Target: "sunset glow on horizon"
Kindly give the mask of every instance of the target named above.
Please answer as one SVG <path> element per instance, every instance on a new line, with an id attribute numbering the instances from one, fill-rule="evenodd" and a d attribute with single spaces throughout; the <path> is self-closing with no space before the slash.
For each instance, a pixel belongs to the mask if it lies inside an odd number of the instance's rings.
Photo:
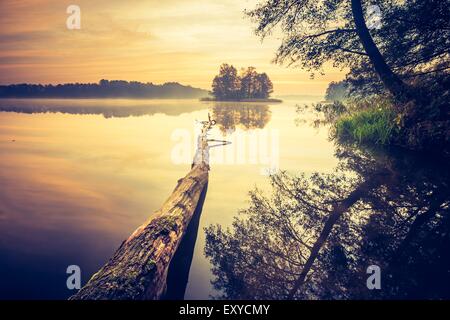
<path id="1" fill-rule="evenodd" d="M 115 79 L 156 83 L 175 82 L 211 90 L 211 82 L 221 63 L 230 63 L 238 68 L 250 66 L 256 67 L 258 71 L 268 73 L 274 84 L 274 95 L 293 94 L 323 95 L 329 82 L 343 79 L 345 71 L 328 67 L 323 75 L 318 74 L 311 80 L 309 72 L 296 68 L 289 68 L 271 63 L 281 39 L 275 35 L 263 41 L 253 34 L 253 23 L 244 14 L 244 9 L 253 9 L 258 1 L 242 1 L 238 0 L 214 1 L 201 0 L 193 1 L 170 0 L 163 2 L 151 0 L 131 1 L 106 0 L 92 1 L 25 0 L 17 1 L 8 0 L 0 2 L 2 17 L 0 21 L 0 84 L 25 83 L 40 83 L 97 82 L 101 79 Z M 81 8 L 81 30 L 70 30 L 66 28 L 67 6 L 75 4 Z"/>

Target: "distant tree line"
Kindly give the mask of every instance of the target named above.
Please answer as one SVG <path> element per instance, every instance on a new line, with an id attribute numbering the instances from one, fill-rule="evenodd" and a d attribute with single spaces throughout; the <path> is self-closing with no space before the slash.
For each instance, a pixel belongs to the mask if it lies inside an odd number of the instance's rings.
<path id="1" fill-rule="evenodd" d="M 7 98 L 21 97 L 28 98 L 198 98 L 209 94 L 206 90 L 185 86 L 175 82 L 170 82 L 159 85 L 151 83 L 143 83 L 135 81 L 130 82 L 121 80 L 106 80 L 102 79 L 97 83 L 72 83 L 52 85 L 32 84 L 16 84 L 0 86 L 0 98 Z"/>
<path id="2" fill-rule="evenodd" d="M 255 67 L 249 67 L 246 69 L 242 69 L 241 73 L 239 74 L 234 66 L 227 64 L 222 64 L 220 67 L 220 72 L 213 80 L 212 89 L 212 93 L 215 99 L 220 100 L 232 100 L 255 99 L 267 99 L 273 91 L 273 84 L 266 73 L 257 73 Z"/>
<path id="3" fill-rule="evenodd" d="M 326 90 L 325 99 L 328 101 L 340 101 L 344 100 L 349 97 L 350 84 L 346 81 L 340 81 L 338 82 L 332 81 L 328 86 Z"/>

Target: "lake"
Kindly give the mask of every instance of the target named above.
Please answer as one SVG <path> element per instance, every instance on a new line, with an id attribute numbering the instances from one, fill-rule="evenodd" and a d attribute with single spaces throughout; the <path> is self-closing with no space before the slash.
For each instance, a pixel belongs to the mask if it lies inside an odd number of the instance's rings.
<path id="1" fill-rule="evenodd" d="M 176 148 L 186 142 L 193 148 L 196 120 L 205 120 L 209 114 L 223 118 L 222 124 L 212 131 L 211 138 L 230 140 L 237 136 L 250 141 L 252 135 L 269 147 L 271 136 L 278 145 L 279 166 L 288 170 L 311 172 L 332 170 L 336 163 L 333 153 L 333 144 L 327 140 L 327 130 L 318 131 L 310 126 L 297 127 L 295 121 L 297 104 L 312 102 L 291 100 L 280 104 L 269 105 L 255 104 L 219 104 L 199 102 L 195 100 L 64 100 L 29 99 L 25 100 L 5 99 L 0 101 L 0 137 L 1 153 L 0 182 L 2 186 L 0 193 L 0 298 L 53 299 L 65 299 L 73 293 L 65 288 L 67 265 L 79 265 L 82 271 L 83 284 L 102 266 L 126 237 L 162 204 L 176 185 L 176 181 L 188 172 L 191 159 L 188 151 L 184 159 L 173 159 Z M 212 149 L 210 179 L 202 214 L 185 298 L 206 300 L 213 291 L 210 282 L 210 265 L 203 252 L 205 239 L 202 229 L 211 224 L 229 225 L 240 208 L 246 207 L 247 193 L 257 185 L 263 188 L 267 181 L 264 161 L 249 159 L 250 146 L 241 146 L 242 152 L 229 152 L 233 145 Z"/>
<path id="2" fill-rule="evenodd" d="M 279 104 L 255 104 L 200 102 L 195 100 L 91 100 L 1 99 L 0 104 L 0 185 L 0 299 L 65 299 L 74 293 L 66 288 L 66 270 L 69 265 L 78 265 L 82 270 L 82 285 L 110 258 L 119 245 L 163 203 L 175 186 L 177 181 L 189 171 L 199 121 L 206 120 L 209 113 L 217 122 L 209 138 L 229 141 L 233 144 L 211 149 L 211 167 L 208 188 L 199 223 L 185 295 L 185 299 L 205 299 L 222 294 L 224 289 L 212 285 L 213 276 L 211 260 L 205 256 L 205 227 L 217 224 L 227 229 L 240 210 L 249 207 L 249 192 L 257 187 L 266 193 L 271 190 L 268 174 L 280 169 L 292 174 L 313 173 L 334 174 L 344 159 L 335 142 L 330 140 L 328 126 L 317 128 L 311 125 L 315 116 L 308 113 L 300 115 L 296 106 L 318 102 L 313 100 L 289 99 Z M 439 204 L 448 200 L 448 190 L 444 190 L 449 170 L 443 165 L 418 162 L 409 156 L 396 155 L 391 158 L 375 153 L 374 159 L 396 172 L 396 180 L 386 178 L 375 186 L 386 184 L 405 185 L 401 170 L 413 165 L 414 179 L 408 182 L 412 189 L 426 182 L 442 192 Z M 430 279 L 422 274 L 429 266 L 423 263 L 412 267 L 426 283 L 441 282 L 437 275 L 448 277 L 449 263 L 448 254 L 443 253 L 437 264 L 441 270 Z M 436 252 L 438 242 L 446 243 L 446 239 L 428 239 L 427 245 Z M 348 240 L 347 248 L 351 251 L 351 244 L 362 240 L 361 233 Z M 363 175 L 358 168 L 371 165 L 356 166 L 347 156 L 346 160 L 359 175 Z M 371 208 L 388 216 L 388 209 Z M 444 287 L 438 297 L 445 297 L 448 292 Z M 426 180 L 433 171 L 438 174 Z M 408 286 L 407 293 L 415 292 Z M 364 220 L 367 215 L 357 218 Z M 438 226 L 445 229 L 449 225 Z"/>

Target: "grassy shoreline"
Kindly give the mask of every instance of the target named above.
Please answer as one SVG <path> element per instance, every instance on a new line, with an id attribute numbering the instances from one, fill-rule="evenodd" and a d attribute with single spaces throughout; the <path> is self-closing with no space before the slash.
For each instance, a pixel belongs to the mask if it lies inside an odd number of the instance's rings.
<path id="1" fill-rule="evenodd" d="M 427 116 L 421 118 L 415 114 L 415 122 L 405 121 L 405 112 L 399 111 L 400 108 L 390 99 L 384 96 L 373 96 L 356 100 L 349 100 L 342 102 L 327 103 L 319 105 L 318 110 L 324 114 L 326 121 L 332 125 L 332 136 L 342 142 L 354 142 L 358 144 L 371 144 L 385 146 L 395 146 L 416 151 L 440 153 L 446 157 L 450 157 L 450 130 L 448 129 L 450 121 L 433 116 L 433 104 L 426 110 L 431 110 Z"/>
<path id="2" fill-rule="evenodd" d="M 337 137 L 342 140 L 353 140 L 359 143 L 371 143 L 383 145 L 386 145 L 393 141 L 394 137 L 398 134 L 398 127 L 396 124 L 396 114 L 390 105 L 385 101 L 374 101 L 373 105 L 359 110 L 354 110 L 339 117 L 334 124 Z"/>

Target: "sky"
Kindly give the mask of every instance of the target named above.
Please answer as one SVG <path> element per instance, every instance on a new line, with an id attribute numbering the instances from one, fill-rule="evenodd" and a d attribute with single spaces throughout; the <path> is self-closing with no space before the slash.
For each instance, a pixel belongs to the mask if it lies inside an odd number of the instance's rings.
<path id="1" fill-rule="evenodd" d="M 0 84 L 23 83 L 40 83 L 97 82 L 101 79 L 152 82 L 157 84 L 174 81 L 210 90 L 214 76 L 222 63 L 229 63 L 239 68 L 253 66 L 260 72 L 266 72 L 274 83 L 274 95 L 300 94 L 309 95 L 323 95 L 329 82 L 343 79 L 345 71 L 329 67 L 325 67 L 325 75 L 316 75 L 312 80 L 309 72 L 298 68 L 289 68 L 271 63 L 281 42 L 281 36 L 273 36 L 263 41 L 252 33 L 255 26 L 245 15 L 243 10 L 255 8 L 258 0 L 107 0 L 0 0 Z M 69 16 L 66 12 L 68 5 L 78 5 L 81 10 L 81 29 L 69 30 L 65 23 Z"/>

